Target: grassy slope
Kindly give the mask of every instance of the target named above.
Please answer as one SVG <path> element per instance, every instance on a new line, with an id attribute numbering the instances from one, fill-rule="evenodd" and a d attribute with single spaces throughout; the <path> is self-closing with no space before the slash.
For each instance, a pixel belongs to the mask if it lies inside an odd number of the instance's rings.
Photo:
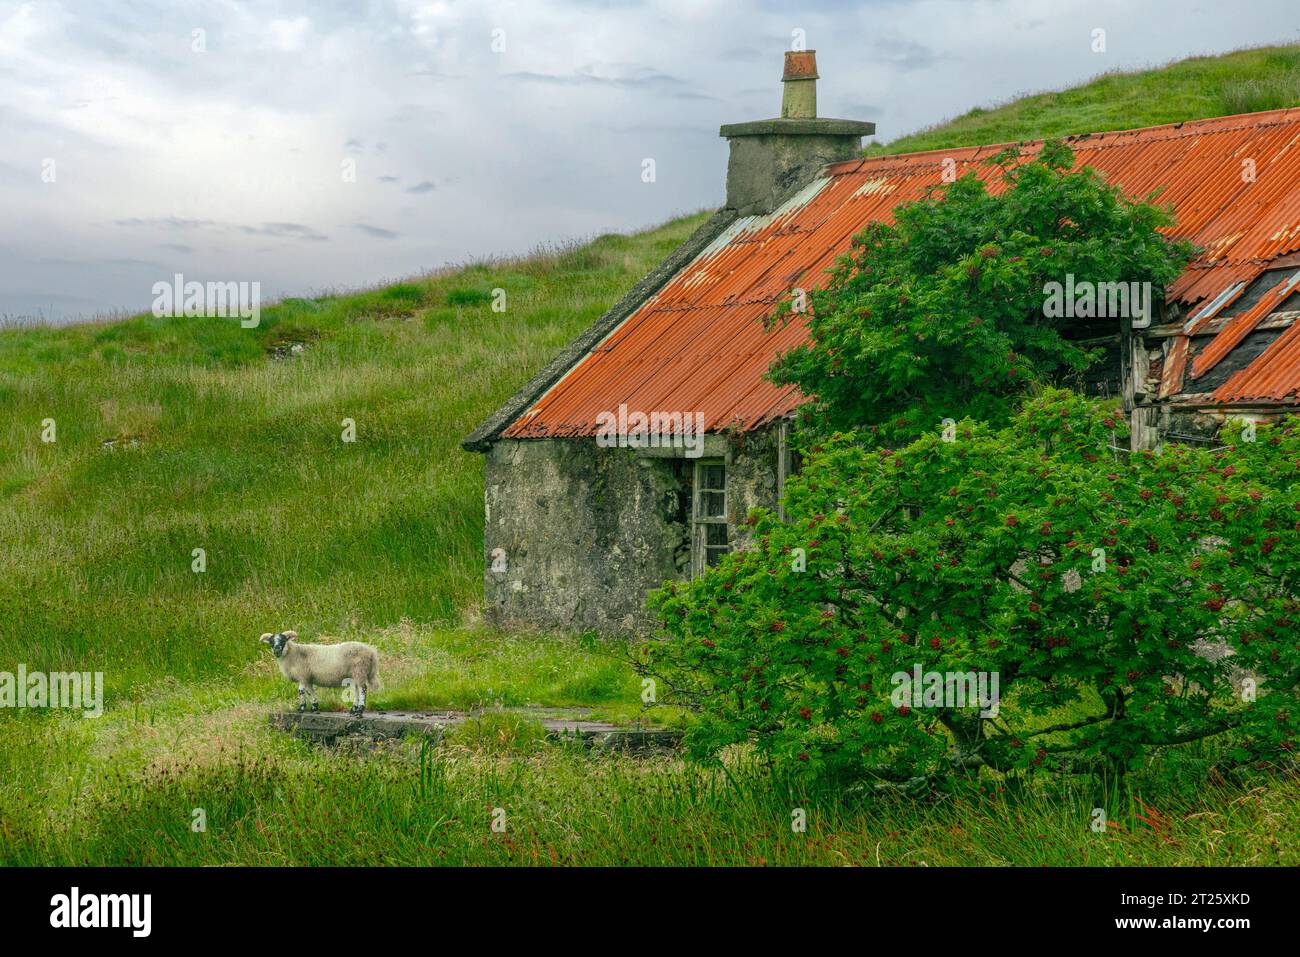
<path id="1" fill-rule="evenodd" d="M 99 325 L 0 330 L 0 669 L 105 671 L 106 714 L 92 721 L 70 712 L 0 711 L 0 861 L 159 860 L 147 837 L 127 840 L 121 822 L 103 816 L 160 768 L 184 769 L 182 777 L 242 774 L 239 755 L 297 759 L 295 780 L 310 801 L 330 764 L 262 726 L 265 711 L 294 697 L 255 637 L 273 627 L 371 640 L 384 652 L 383 707 L 595 704 L 598 716 L 628 717 L 640 711 L 640 685 L 612 648 L 580 639 L 495 635 L 472 625 L 481 594 L 482 463 L 458 442 L 494 407 L 688 235 L 704 218 L 696 214 L 647 231 L 356 294 L 287 301 L 264 310 L 260 327 L 245 331 L 234 320 L 136 318 Z M 136 825 L 163 841 L 167 831 L 138 807 Z M 304 342 L 301 355 L 272 359 L 268 349 Z M 506 289 L 506 312 L 492 311 L 490 290 Z M 356 421 L 356 442 L 341 441 L 343 418 Z M 206 571 L 192 571 L 194 548 L 206 550 Z M 55 420 L 55 442 L 41 441 L 46 419 Z M 323 706 L 340 707 L 337 692 L 324 692 Z M 225 860 L 252 860 L 241 848 Z"/>
<path id="2" fill-rule="evenodd" d="M 977 108 L 937 126 L 898 139 L 886 145 L 871 145 L 869 154 L 898 153 L 1049 138 L 1100 131 L 1137 128 L 1196 119 L 1260 111 L 1300 105 L 1300 44 L 1243 50 L 1221 56 L 1192 57 L 1154 70 L 1107 73 L 1075 88 L 1026 96 L 993 108 Z"/>
<path id="3" fill-rule="evenodd" d="M 162 674 L 181 680 L 226 673 L 253 658 L 255 636 L 268 629 L 362 633 L 409 618 L 421 622 L 454 621 L 481 596 L 482 460 L 458 449 L 460 438 L 699 224 L 698 215 L 632 237 L 608 236 L 567 251 L 347 296 L 289 301 L 264 310 L 260 328 L 244 330 L 233 320 L 135 318 L 110 324 L 0 332 L 0 661 L 25 661 L 30 668 L 104 670 L 114 691 Z M 307 342 L 300 356 L 273 361 L 265 350 L 288 339 Z M 506 289 L 506 312 L 491 311 L 488 290 Z M 41 442 L 42 421 L 55 420 L 58 441 Z M 206 573 L 191 571 L 195 548 L 206 551 Z M 356 442 L 341 441 L 345 417 L 356 422 Z"/>
<path id="4" fill-rule="evenodd" d="M 0 332 L 0 667 L 104 669 L 110 690 L 105 717 L 0 712 L 0 862 L 185 863 L 930 863 L 1300 863 L 1300 815 L 1295 782 L 1207 791 L 1198 775 L 1138 774 L 1127 788 L 1108 793 L 1091 784 L 1021 795 L 1015 788 L 929 805 L 808 794 L 809 834 L 791 835 L 789 797 L 741 766 L 727 780 L 673 761 L 605 761 L 528 745 L 532 736 L 503 718 L 476 739 L 451 742 L 434 762 L 410 746 L 367 758 L 363 775 L 349 755 L 325 755 L 264 728 L 266 707 L 293 698 L 253 639 L 271 626 L 373 640 L 384 653 L 386 686 L 378 706 L 585 703 L 624 717 L 639 710 L 639 685 L 606 646 L 577 639 L 497 635 L 456 621 L 480 599 L 481 461 L 456 447 L 461 436 L 694 228 L 695 216 L 632 237 L 604 237 L 585 247 L 348 296 L 291 301 L 266 311 L 257 331 L 211 320 L 138 318 L 104 325 Z M 1294 51 L 1257 51 L 1175 65 L 1162 76 L 1104 79 L 1077 90 L 1011 105 L 890 145 L 905 150 L 1132 126 L 1224 112 L 1218 96 L 1286 86 L 1296 63 Z M 1088 830 L 1092 807 L 1105 806 L 1115 826 L 1103 837 Z M 1168 820 L 1159 830 L 1139 820 L 1138 792 Z M 486 817 L 496 805 L 508 809 L 510 832 L 491 835 Z M 267 347 L 303 340 L 302 356 L 271 361 Z M 506 288 L 510 310 L 493 314 L 484 294 Z M 339 441 L 343 417 L 356 420 L 358 442 Z M 190 571 L 192 548 L 207 549 L 207 572 Z M 43 419 L 56 419 L 58 442 L 40 442 Z M 208 812 L 207 832 L 190 830 L 194 807 Z"/>

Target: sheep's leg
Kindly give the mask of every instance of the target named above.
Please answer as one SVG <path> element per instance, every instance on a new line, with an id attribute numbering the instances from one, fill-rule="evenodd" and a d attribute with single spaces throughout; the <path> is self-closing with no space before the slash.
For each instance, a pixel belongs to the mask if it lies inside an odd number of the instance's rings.
<path id="1" fill-rule="evenodd" d="M 366 690 L 367 666 L 363 663 L 355 663 L 352 669 L 351 688 L 354 692 L 354 704 L 350 710 L 352 714 L 359 716 L 364 713 L 366 702 Z"/>
<path id="2" fill-rule="evenodd" d="M 299 703 L 297 711 L 301 713 L 305 711 L 305 686 L 299 683 L 298 690 Z"/>
<path id="3" fill-rule="evenodd" d="M 314 688 L 314 686 L 309 683 L 307 687 L 310 696 L 311 704 L 311 711 L 314 713 L 319 713 L 319 708 L 317 698 Z"/>
<path id="4" fill-rule="evenodd" d="M 349 710 L 351 714 L 359 716 L 364 713 L 366 698 L 366 693 L 365 686 L 359 682 L 354 682 L 352 687 L 355 691 L 354 703 Z"/>

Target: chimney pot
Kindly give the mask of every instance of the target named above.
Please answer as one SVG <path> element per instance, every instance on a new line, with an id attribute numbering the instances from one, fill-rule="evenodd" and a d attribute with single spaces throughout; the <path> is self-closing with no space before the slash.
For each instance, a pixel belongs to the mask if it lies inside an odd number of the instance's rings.
<path id="1" fill-rule="evenodd" d="M 785 52 L 783 81 L 798 79 L 818 79 L 815 50 L 807 50 L 805 51 L 789 51 Z"/>
<path id="2" fill-rule="evenodd" d="M 815 49 L 805 51 L 786 51 L 784 59 L 782 111 L 781 118 L 816 118 L 816 82 L 818 78 L 815 54 Z"/>

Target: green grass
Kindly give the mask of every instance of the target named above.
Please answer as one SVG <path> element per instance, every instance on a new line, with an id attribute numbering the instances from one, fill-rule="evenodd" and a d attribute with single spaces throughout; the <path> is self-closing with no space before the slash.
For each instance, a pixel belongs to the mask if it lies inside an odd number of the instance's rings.
<path id="1" fill-rule="evenodd" d="M 0 661 L 24 661 L 32 669 L 102 670 L 115 694 L 161 673 L 188 682 L 243 666 L 256 655 L 256 637 L 268 628 L 357 636 L 400 621 L 455 622 L 481 598 L 482 462 L 458 446 L 479 421 L 693 230 L 702 218 L 694 215 L 635 236 L 606 236 L 579 247 L 356 294 L 284 302 L 264 310 L 260 328 L 242 329 L 236 321 L 143 316 L 109 324 L 0 331 Z M 494 312 L 490 300 L 463 293 L 497 288 L 506 290 L 506 312 Z M 302 354 L 274 360 L 267 350 L 292 342 L 306 343 Z M 356 442 L 342 442 L 345 418 L 355 421 Z M 205 551 L 206 572 L 192 571 L 194 549 Z M 54 420 L 56 442 L 41 442 L 44 421 Z"/>
<path id="2" fill-rule="evenodd" d="M 266 711 L 297 702 L 256 636 L 274 628 L 368 640 L 380 647 L 385 687 L 371 701 L 382 708 L 593 707 L 596 718 L 684 725 L 682 713 L 644 708 L 622 644 L 579 637 L 498 634 L 476 624 L 482 579 L 482 462 L 458 441 L 697 226 L 703 215 L 510 262 L 490 262 L 370 291 L 285 301 L 263 311 L 261 327 L 245 331 L 234 321 L 142 317 L 73 327 L 0 329 L 0 669 L 105 671 L 107 690 L 103 717 L 0 709 L 0 863 L 191 864 L 489 863 L 560 864 L 1299 864 L 1300 809 L 1295 778 L 1206 782 L 1205 760 L 1193 750 L 1165 756 L 1116 787 L 1081 780 L 1031 788 L 1013 780 L 931 800 L 836 792 L 794 793 L 737 751 L 723 768 L 698 768 L 671 757 L 630 760 L 540 743 L 536 720 L 502 710 L 456 728 L 436 751 L 402 741 L 365 755 L 316 749 L 266 727 Z M 1127 127 L 1294 103 L 1297 47 L 1188 60 L 1157 73 L 1105 77 L 1079 89 L 1033 97 L 889 145 L 899 151 Z M 1090 829 L 1094 807 L 1105 807 L 1112 823 L 1102 835 Z M 807 811 L 807 833 L 791 831 L 794 809 Z M 355 420 L 357 442 L 341 442 L 344 418 Z M 490 829 L 495 808 L 506 810 L 506 832 Z M 206 571 L 192 571 L 194 548 L 206 550 Z M 506 290 L 506 312 L 493 311 L 494 289 Z M 322 693 L 323 708 L 343 708 L 337 692 Z M 206 812 L 206 831 L 191 830 L 196 807 Z M 42 442 L 45 419 L 53 419 L 58 440 Z"/>
<path id="3" fill-rule="evenodd" d="M 644 717 L 639 682 L 621 658 L 622 646 L 586 638 L 494 634 L 474 625 L 482 586 L 482 461 L 458 445 L 480 420 L 684 239 L 705 217 L 695 214 L 633 236 L 615 236 L 352 294 L 286 300 L 264 310 L 259 328 L 243 329 L 236 320 L 134 318 L 91 325 L 0 329 L 0 671 L 104 671 L 106 715 L 97 719 L 0 708 L 0 836 L 0 862 L 63 860 L 60 843 L 97 829 L 100 801 L 149 821 L 132 785 L 167 767 L 177 774 L 237 775 L 240 761 L 296 754 L 299 772 L 334 759 L 295 746 L 263 728 L 266 711 L 296 702 L 257 637 L 268 629 L 296 628 L 309 641 L 322 634 L 372 641 L 382 651 L 385 686 L 372 703 L 391 708 L 591 707 L 596 718 L 629 721 Z M 530 740 L 524 720 L 502 715 L 471 723 L 476 748 Z M 491 722 L 522 725 L 508 734 L 483 732 Z M 355 421 L 356 442 L 342 442 L 343 419 Z M 657 722 L 680 725 L 682 715 L 662 709 Z M 325 691 L 322 706 L 342 708 L 338 693 Z M 506 311 L 493 310 L 495 289 L 505 290 Z M 205 570 L 194 571 L 194 549 L 204 549 Z M 112 824 L 100 840 L 117 842 Z"/>
<path id="4" fill-rule="evenodd" d="M 1277 780 L 1249 790 L 1217 784 L 1176 787 L 1139 776 L 1124 789 L 1077 781 L 1048 791 L 1026 789 L 1014 781 L 932 799 L 792 791 L 767 777 L 741 754 L 723 771 L 688 765 L 671 757 L 642 759 L 595 755 L 539 741 L 539 729 L 509 715 L 465 724 L 435 749 L 407 741 L 364 754 L 320 750 L 263 727 L 254 709 L 238 707 L 180 725 L 155 715 L 109 718 L 108 732 L 70 721 L 52 736 L 29 722 L 0 758 L 8 792 L 2 859 L 11 864 L 210 865 L 400 864 L 497 865 L 1037 865 L 1088 866 L 1220 864 L 1295 866 L 1300 860 L 1296 781 Z M 73 774 L 60 788 L 68 797 L 50 803 L 46 771 L 37 765 L 57 765 Z M 1090 827 L 1098 806 L 1110 821 L 1102 834 Z M 222 725 L 230 730 L 217 744 L 210 735 Z M 795 830 L 796 813 L 806 821 L 806 831 Z M 194 828 L 200 810 L 207 827 Z"/>
<path id="5" fill-rule="evenodd" d="M 977 108 L 931 128 L 902 137 L 886 145 L 870 144 L 867 155 L 889 154 L 1044 139 L 1093 132 L 1138 128 L 1182 121 L 1300 106 L 1300 44 L 1245 49 L 1220 56 L 1197 56 L 1147 70 L 1105 73 L 1084 84 L 1060 91 L 1023 96 L 1001 105 Z"/>

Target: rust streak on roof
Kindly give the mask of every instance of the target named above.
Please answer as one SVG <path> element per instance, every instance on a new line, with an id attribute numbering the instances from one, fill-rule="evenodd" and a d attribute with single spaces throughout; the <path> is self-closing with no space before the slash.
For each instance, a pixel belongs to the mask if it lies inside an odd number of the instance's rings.
<path id="1" fill-rule="evenodd" d="M 856 159 L 827 166 L 822 176 L 769 215 L 740 218 L 572 368 L 501 434 L 511 438 L 593 435 L 599 415 L 624 405 L 639 412 L 703 412 L 706 430 L 751 429 L 791 413 L 805 398 L 794 388 L 776 386 L 764 377 L 773 360 L 806 339 L 803 318 L 767 329 L 764 321 L 796 285 L 808 289 L 826 284 L 828 270 L 850 247 L 851 238 L 871 222 L 892 222 L 894 209 L 943 184 L 945 171 L 973 172 L 994 191 L 1004 188 L 998 170 L 985 163 L 1002 145 Z M 1092 166 L 1131 197 L 1173 204 L 1178 224 L 1167 232 L 1192 241 L 1204 251 L 1167 290 L 1167 299 L 1188 308 L 1226 294 L 1226 300 L 1188 324 L 1175 339 L 1162 379 L 1161 397 L 1180 391 L 1188 354 L 1187 336 L 1206 324 L 1279 259 L 1300 249 L 1300 107 L 1148 128 L 1066 138 L 1079 166 Z M 1217 399 L 1283 400 L 1300 386 L 1299 323 L 1215 393 Z M 1232 319 L 1192 364 L 1191 376 L 1202 375 L 1234 349 L 1270 310 L 1265 305 Z M 1041 142 L 1021 144 L 1024 159 L 1036 154 Z"/>

